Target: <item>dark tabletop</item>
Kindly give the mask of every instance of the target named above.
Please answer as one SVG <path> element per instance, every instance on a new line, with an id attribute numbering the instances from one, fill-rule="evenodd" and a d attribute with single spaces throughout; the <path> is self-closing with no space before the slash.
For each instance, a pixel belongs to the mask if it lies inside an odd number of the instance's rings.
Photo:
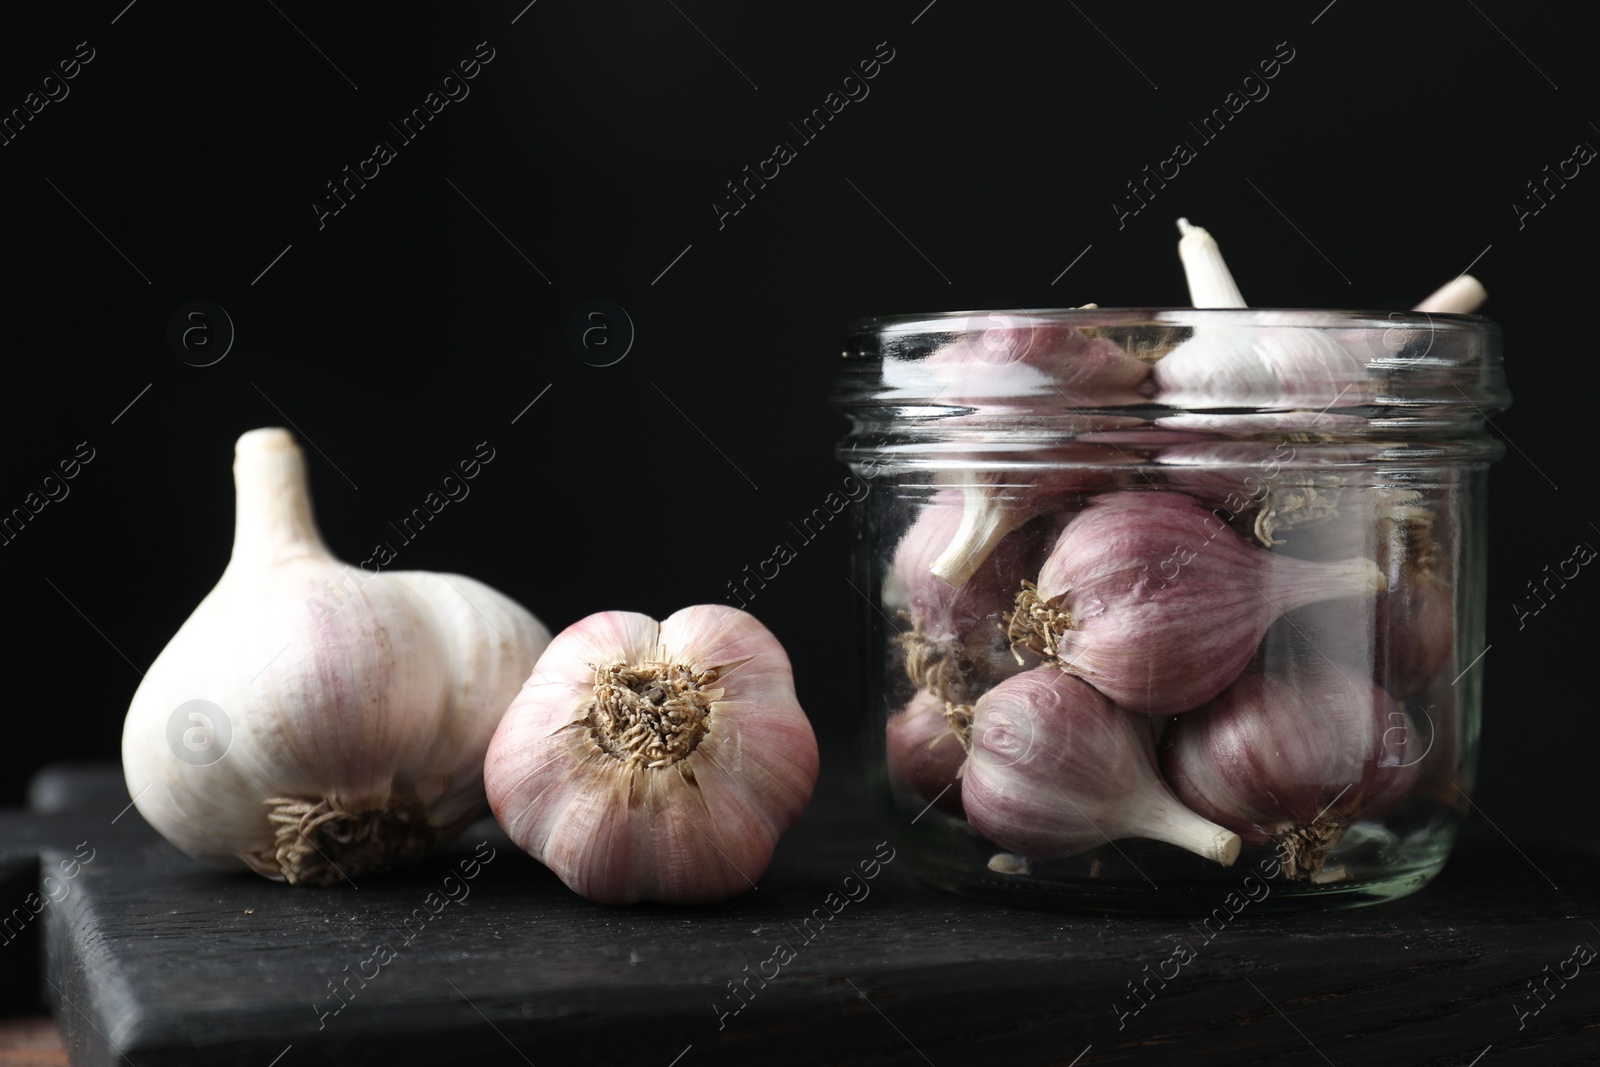
<path id="1" fill-rule="evenodd" d="M 177 852 L 142 823 L 113 768 L 58 768 L 34 781 L 31 811 L 0 816 L 6 908 L 0 975 L 15 1004 L 41 995 L 61 1023 L 75 1064 L 495 1064 L 930 1063 L 934 1064 L 1133 1063 L 1534 1064 L 1600 1062 L 1600 960 L 1586 963 L 1580 945 L 1600 946 L 1594 906 L 1600 886 L 1600 848 L 1470 821 L 1446 870 L 1431 887 L 1398 902 L 1350 911 L 1278 914 L 1245 908 L 1207 940 L 1188 917 L 1136 918 L 1067 914 L 965 900 L 919 884 L 899 854 L 841 906 L 843 876 L 878 854 L 884 837 L 857 779 L 835 769 L 755 890 L 716 908 L 602 907 L 579 899 L 484 820 L 411 873 L 330 889 L 298 889 L 212 869 Z M 1178 973 L 1139 1000 L 1129 989 L 1152 972 Z"/>

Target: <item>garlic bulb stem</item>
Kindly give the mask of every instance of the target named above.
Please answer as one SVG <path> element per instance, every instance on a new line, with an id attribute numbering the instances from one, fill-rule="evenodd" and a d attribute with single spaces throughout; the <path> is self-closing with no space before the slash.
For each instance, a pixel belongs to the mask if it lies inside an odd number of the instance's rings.
<path id="1" fill-rule="evenodd" d="M 1463 274 L 1441 287 L 1413 308 L 1417 312 L 1432 313 L 1471 314 L 1487 300 L 1487 292 L 1481 283 L 1471 275 Z"/>
<path id="2" fill-rule="evenodd" d="M 236 442 L 234 466 L 237 502 L 233 551 L 229 566 L 284 562 L 302 558 L 332 558 L 332 554 L 323 541 L 314 520 L 303 455 L 288 431 L 278 428 L 262 428 L 246 432 Z"/>
<path id="3" fill-rule="evenodd" d="M 962 803 L 969 822 L 979 833 L 1008 851 L 1040 860 L 1087 851 L 1124 838 L 1147 838 L 1169 843 L 1227 866 L 1237 858 L 1241 841 L 1235 833 L 1186 808 L 1158 775 L 1152 731 L 1137 715 L 1116 706 L 1084 682 L 1046 666 L 1008 679 L 981 697 L 974 708 L 969 752 L 962 779 Z"/>
<path id="4" fill-rule="evenodd" d="M 1197 308 L 1243 308 L 1247 306 L 1226 265 L 1217 242 L 1206 229 L 1193 225 L 1185 218 L 1179 218 L 1176 223 L 1180 232 L 1179 252 L 1188 282 L 1191 304 Z"/>
<path id="5" fill-rule="evenodd" d="M 1144 818 L 1140 825 L 1141 836 L 1175 845 L 1226 867 L 1233 865 L 1243 844 L 1239 835 L 1212 822 L 1174 801 L 1151 806 L 1145 810 Z"/>
<path id="6" fill-rule="evenodd" d="M 1032 516 L 1031 512 L 1009 509 L 992 502 L 993 490 L 981 482 L 981 476 L 963 472 L 962 477 L 966 484 L 962 485 L 963 507 L 961 521 L 949 545 L 930 568 L 933 574 L 952 586 L 960 587 L 965 584 L 982 565 L 1005 536 Z"/>

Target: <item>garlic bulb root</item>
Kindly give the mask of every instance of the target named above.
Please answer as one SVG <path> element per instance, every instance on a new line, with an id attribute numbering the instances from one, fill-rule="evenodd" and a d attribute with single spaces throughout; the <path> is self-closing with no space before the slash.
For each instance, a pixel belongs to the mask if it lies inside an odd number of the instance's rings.
<path id="1" fill-rule="evenodd" d="M 1306 880 L 1322 871 L 1328 856 L 1354 821 L 1384 816 L 1404 801 L 1418 778 L 1418 761 L 1405 762 L 1408 719 L 1389 694 L 1358 670 L 1331 662 L 1314 649 L 1291 654 L 1287 648 L 1263 670 L 1252 669 L 1206 706 L 1179 717 L 1164 736 L 1160 760 L 1164 777 L 1184 805 L 1257 844 L 1270 842 L 1277 848 L 1286 878 Z"/>
<path id="2" fill-rule="evenodd" d="M 334 886 L 353 876 L 405 867 L 418 861 L 439 842 L 455 835 L 463 826 L 430 827 L 423 805 L 413 796 L 395 797 L 384 808 L 362 811 L 346 811 L 325 798 L 316 801 L 295 797 L 266 797 L 267 818 L 274 828 L 274 842 L 257 855 L 244 857 L 258 873 L 280 876 L 291 884 Z"/>
<path id="3" fill-rule="evenodd" d="M 709 710 L 715 700 L 722 696 L 722 690 L 709 688 L 716 680 L 719 671 L 714 667 L 698 671 L 680 664 L 652 661 L 635 664 L 622 662 L 591 666 L 594 672 L 595 699 L 586 716 L 592 736 L 607 754 L 621 761 L 651 768 L 666 767 L 687 757 L 697 747 L 707 731 Z"/>
<path id="4" fill-rule="evenodd" d="M 794 695 L 792 671 L 781 645 L 754 617 L 728 606 L 702 605 L 683 609 L 661 622 L 632 612 L 603 612 L 581 620 L 555 637 L 499 725 L 485 761 L 485 785 L 495 816 L 515 844 L 553 870 L 570 889 L 598 903 L 707 903 L 727 899 L 751 887 L 769 866 L 776 841 L 804 809 L 816 782 L 818 763 L 815 736 Z"/>
<path id="5" fill-rule="evenodd" d="M 962 700 L 972 684 L 976 664 L 961 643 L 953 638 L 933 638 L 906 612 L 904 616 L 911 624 L 911 629 L 895 636 L 894 642 L 903 649 L 907 674 L 917 687 L 950 700 Z"/>
<path id="6" fill-rule="evenodd" d="M 1004 633 L 1015 653 L 1017 662 L 1024 663 L 1024 653 L 1047 662 L 1060 663 L 1059 648 L 1062 637 L 1075 628 L 1072 612 L 1040 595 L 1036 582 L 1024 581 L 1015 597 L 1013 610 L 1007 614 L 1004 624 Z"/>
<path id="7" fill-rule="evenodd" d="M 1268 547 L 1286 543 L 1286 539 L 1275 536 L 1279 530 L 1335 518 L 1345 494 L 1346 481 L 1338 475 L 1313 473 L 1302 475 L 1298 484 L 1275 486 L 1268 490 L 1252 524 L 1254 535 L 1261 544 Z"/>
<path id="8" fill-rule="evenodd" d="M 1332 813 L 1320 817 L 1307 824 L 1277 823 L 1268 827 L 1268 835 L 1275 847 L 1283 876 L 1286 880 L 1341 880 L 1337 879 L 1316 879 L 1323 871 L 1326 858 L 1343 836 L 1349 824 L 1342 815 Z"/>

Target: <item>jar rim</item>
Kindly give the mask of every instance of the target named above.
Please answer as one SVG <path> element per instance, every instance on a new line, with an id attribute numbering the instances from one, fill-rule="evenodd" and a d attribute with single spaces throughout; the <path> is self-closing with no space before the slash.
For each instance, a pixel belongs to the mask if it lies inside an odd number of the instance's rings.
<path id="1" fill-rule="evenodd" d="M 1428 436 L 1481 433 L 1488 417 L 1510 405 L 1501 358 L 1502 330 L 1483 315 L 1403 311 L 1291 308 L 1088 307 L 961 311 L 875 316 L 857 320 L 843 334 L 844 367 L 832 399 L 848 415 L 880 426 L 939 426 L 940 432 L 999 431 L 1024 423 L 1033 431 L 1076 432 L 1075 427 L 1135 421 L 1168 424 L 1170 418 L 1212 418 L 1218 431 L 1230 435 L 1282 429 L 1285 415 L 1314 412 L 1319 430 L 1339 423 L 1357 435 L 1369 429 Z"/>
<path id="2" fill-rule="evenodd" d="M 1479 330 L 1499 334 L 1499 325 L 1483 315 L 1377 309 L 1346 309 L 1283 307 L 1211 308 L 1161 306 L 1104 306 L 1092 308 L 1057 308 L 969 309 L 944 312 L 902 313 L 862 317 L 847 324 L 844 334 L 940 332 L 949 329 L 949 325 L 974 320 L 1002 321 L 1011 318 L 1058 322 L 1068 325 L 1150 325 L 1173 326 L 1210 324 L 1233 326 L 1251 325 L 1314 328 L 1337 328 L 1446 327 L 1457 330 Z"/>

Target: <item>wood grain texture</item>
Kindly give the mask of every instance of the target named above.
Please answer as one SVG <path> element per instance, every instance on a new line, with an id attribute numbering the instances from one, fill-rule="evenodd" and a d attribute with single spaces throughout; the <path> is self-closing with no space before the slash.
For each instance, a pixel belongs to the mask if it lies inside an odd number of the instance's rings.
<path id="1" fill-rule="evenodd" d="M 126 800 L 117 776 L 81 772 L 48 792 L 82 800 L 42 815 L 0 817 L 1 856 L 37 849 L 43 872 L 88 840 L 96 851 L 63 900 L 45 907 L 46 996 L 63 1028 L 75 1065 L 268 1064 L 521 1063 L 712 1064 L 1006 1064 L 1212 1063 L 1467 1064 L 1492 1045 L 1482 1065 L 1600 1062 L 1600 961 L 1587 967 L 1520 1028 L 1515 1003 L 1533 1004 L 1526 983 L 1554 970 L 1581 940 L 1599 945 L 1600 851 L 1513 834 L 1525 857 L 1490 828 L 1469 828 L 1443 876 L 1425 891 L 1397 903 L 1341 913 L 1240 914 L 1207 944 L 1184 919 L 1076 916 L 968 901 L 920 885 L 897 860 L 806 943 L 798 927 L 883 838 L 853 780 L 828 781 L 755 892 L 716 908 L 602 907 L 579 900 L 484 821 L 412 873 L 328 890 L 297 889 L 205 868 L 162 843 L 132 812 L 109 822 Z M 1185 938 L 1196 956 L 1136 1014 L 1119 1017 L 1134 1002 L 1128 990 Z M 782 938 L 797 954 L 737 1012 L 729 984 L 757 972 Z M 459 864 L 495 851 L 466 882 Z M 379 944 L 398 954 L 379 966 Z"/>
<path id="2" fill-rule="evenodd" d="M 66 1067 L 68 1059 L 60 1031 L 51 1018 L 46 1017 L 26 1017 L 0 1020 L 0 1067 Z"/>

